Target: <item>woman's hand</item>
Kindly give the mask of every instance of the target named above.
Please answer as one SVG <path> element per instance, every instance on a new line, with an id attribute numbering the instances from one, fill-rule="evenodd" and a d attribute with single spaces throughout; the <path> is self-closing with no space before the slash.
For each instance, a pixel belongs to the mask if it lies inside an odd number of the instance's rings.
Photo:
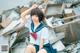
<path id="1" fill-rule="evenodd" d="M 35 4 L 33 4 L 31 8 L 32 9 L 37 8 L 39 6 Z"/>
<path id="2" fill-rule="evenodd" d="M 32 7 L 22 13 L 21 14 L 21 18 L 23 18 L 30 13 L 31 10 L 39 6 L 35 4 L 33 4 Z"/>
<path id="3" fill-rule="evenodd" d="M 39 45 L 39 50 L 43 48 L 43 45 L 41 45 L 40 47 Z"/>
<path id="4" fill-rule="evenodd" d="M 39 48 L 39 50 L 43 48 L 44 40 L 45 39 L 41 38 Z"/>

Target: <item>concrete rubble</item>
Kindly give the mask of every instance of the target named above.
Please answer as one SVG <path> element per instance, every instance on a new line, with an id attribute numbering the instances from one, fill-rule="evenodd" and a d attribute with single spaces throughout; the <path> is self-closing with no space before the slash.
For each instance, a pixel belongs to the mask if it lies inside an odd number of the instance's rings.
<path id="1" fill-rule="evenodd" d="M 56 50 L 57 48 L 58 53 L 80 53 L 80 28 L 79 30 L 80 26 L 80 3 L 79 3 L 80 1 L 78 0 L 48 0 L 50 1 L 45 0 L 43 0 L 47 2 L 46 3 L 41 0 L 37 1 L 38 0 L 33 1 L 30 1 L 30 4 L 29 2 L 27 7 L 23 6 L 24 7 L 19 7 L 19 6 L 12 9 L 7 10 L 3 12 L 0 16 L 0 53 L 24 53 L 24 51 L 26 47 L 29 43 L 29 33 L 28 29 L 24 27 L 20 28 L 23 25 L 20 25 L 20 14 L 26 10 L 27 10 L 27 8 L 31 7 L 32 4 L 36 2 L 38 4 L 42 6 L 40 7 L 46 8 L 46 19 L 48 27 L 50 31 L 50 36 L 49 41 L 50 39 L 50 45 L 51 43 Z"/>

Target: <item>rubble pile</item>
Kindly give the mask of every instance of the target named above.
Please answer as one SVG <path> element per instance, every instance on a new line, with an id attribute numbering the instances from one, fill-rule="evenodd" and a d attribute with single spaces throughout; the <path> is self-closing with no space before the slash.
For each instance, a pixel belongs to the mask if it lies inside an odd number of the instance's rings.
<path id="1" fill-rule="evenodd" d="M 4 53 L 2 52 L 9 53 L 20 53 L 24 52 L 25 48 L 29 43 L 29 35 L 28 37 L 29 33 L 28 28 L 25 28 L 23 25 L 23 28 L 21 24 L 20 26 L 20 20 L 21 16 L 20 18 L 21 13 L 28 9 L 31 5 L 35 3 L 39 5 L 41 5 L 39 6 L 46 9 L 45 13 L 46 19 L 45 19 L 47 24 L 50 31 L 50 36 L 49 41 L 50 39 L 50 45 L 51 43 L 56 50 L 57 48 L 58 53 L 80 53 L 80 45 L 79 47 L 80 43 L 80 1 L 78 0 L 48 0 L 50 1 L 46 0 L 42 1 L 40 0 L 36 2 L 36 0 L 35 1 L 35 2 L 32 1 L 29 5 L 29 7 L 22 6 L 22 7 L 17 6 L 17 7 L 4 11 L 3 12 L 0 16 L 0 53 Z"/>

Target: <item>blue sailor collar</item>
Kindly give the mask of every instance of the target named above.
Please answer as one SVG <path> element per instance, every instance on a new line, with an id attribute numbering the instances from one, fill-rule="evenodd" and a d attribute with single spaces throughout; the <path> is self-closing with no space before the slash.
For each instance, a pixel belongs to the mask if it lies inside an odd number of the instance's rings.
<path id="1" fill-rule="evenodd" d="M 41 30 L 41 29 L 45 27 L 44 23 L 42 22 L 41 21 L 39 25 L 35 30 L 34 32 L 34 23 L 32 21 L 31 26 L 31 28 L 32 32 L 36 33 L 37 32 Z"/>

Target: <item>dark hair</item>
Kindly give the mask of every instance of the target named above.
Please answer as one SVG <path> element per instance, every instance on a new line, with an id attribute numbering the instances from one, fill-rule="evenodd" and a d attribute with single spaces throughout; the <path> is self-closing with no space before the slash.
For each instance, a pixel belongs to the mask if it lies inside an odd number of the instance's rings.
<path id="1" fill-rule="evenodd" d="M 38 17 L 40 23 L 44 18 L 45 17 L 43 12 L 41 12 L 43 11 L 38 8 L 34 8 L 36 9 L 32 9 L 30 14 L 31 16 L 35 15 L 39 16 Z"/>

